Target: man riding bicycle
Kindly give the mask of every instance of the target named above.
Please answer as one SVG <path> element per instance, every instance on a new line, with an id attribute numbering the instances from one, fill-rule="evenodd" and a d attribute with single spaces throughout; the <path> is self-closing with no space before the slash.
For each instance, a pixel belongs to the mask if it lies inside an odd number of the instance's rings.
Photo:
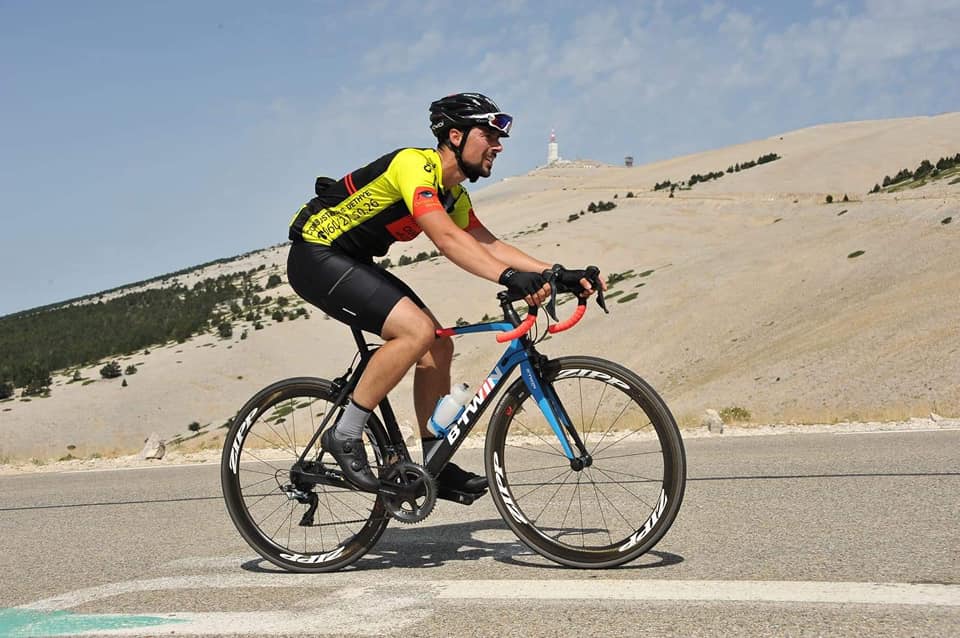
<path id="1" fill-rule="evenodd" d="M 568 270 L 537 259 L 498 239 L 477 219 L 463 182 L 490 176 L 494 160 L 503 148 L 502 139 L 509 136 L 513 118 L 480 93 L 460 93 L 435 100 L 430 106 L 431 129 L 438 139 L 437 149 L 405 148 L 393 151 L 337 180 L 317 178 L 316 195 L 297 212 L 290 225 L 289 281 L 296 293 L 337 320 L 380 336 L 385 342 L 373 355 L 354 390 L 350 402 L 334 427 L 324 432 L 320 444 L 337 460 L 345 479 L 360 489 L 376 492 L 379 483 L 369 466 L 362 440 L 363 427 L 372 411 L 415 363 L 414 405 L 425 457 L 434 438 L 427 425 L 438 399 L 450 391 L 453 341 L 435 337 L 441 323 L 406 284 L 372 260 L 383 255 L 394 241 L 410 241 L 423 231 L 445 257 L 472 274 L 503 285 L 535 307 L 551 295 L 545 272 L 551 270 L 565 286 L 580 286 L 585 295 L 594 292 L 582 270 Z M 456 501 L 457 492 L 478 496 L 487 489 L 487 479 L 448 463 L 437 478 L 438 496 Z"/>

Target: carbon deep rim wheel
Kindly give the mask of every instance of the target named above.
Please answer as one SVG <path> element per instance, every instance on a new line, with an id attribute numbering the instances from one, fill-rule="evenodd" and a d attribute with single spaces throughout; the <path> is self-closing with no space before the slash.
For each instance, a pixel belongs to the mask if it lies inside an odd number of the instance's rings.
<path id="1" fill-rule="evenodd" d="M 241 410 L 235 418 L 225 440 L 221 464 L 221 484 L 228 511 L 237 529 L 250 546 L 264 558 L 288 571 L 303 572 L 326 572 L 341 569 L 363 556 L 377 541 L 390 521 L 379 497 L 369 493 L 321 484 L 297 492 L 292 482 L 290 471 L 328 412 L 334 408 L 332 387 L 329 381 L 312 378 L 294 378 L 280 381 L 260 391 Z M 368 457 L 374 469 L 382 464 L 381 450 L 386 449 L 386 437 L 379 420 L 373 414 L 365 430 Z M 311 526 L 301 526 L 301 520 L 313 502 L 316 506 Z M 320 454 L 318 439 L 307 460 L 317 460 Z M 336 468 L 336 462 L 327 454 L 326 465 Z"/>
<path id="2" fill-rule="evenodd" d="M 592 457 L 592 464 L 578 472 L 573 469 L 556 436 L 521 378 L 515 381 L 495 408 L 487 435 L 485 453 L 486 471 L 491 483 L 491 495 L 501 515 L 518 537 L 533 550 L 556 563 L 581 568 L 602 568 L 622 565 L 646 553 L 662 538 L 676 517 L 682 500 L 686 476 L 685 454 L 679 431 L 669 410 L 657 393 L 637 375 L 618 364 L 592 357 L 562 357 L 551 362 L 547 378 Z"/>

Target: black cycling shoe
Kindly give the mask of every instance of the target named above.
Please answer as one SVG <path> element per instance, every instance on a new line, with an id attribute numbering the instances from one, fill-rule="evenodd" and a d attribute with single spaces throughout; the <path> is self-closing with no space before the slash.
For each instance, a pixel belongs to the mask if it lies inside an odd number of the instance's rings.
<path id="1" fill-rule="evenodd" d="M 370 469 L 362 439 L 358 438 L 343 439 L 335 435 L 335 427 L 331 427 L 325 431 L 321 437 L 321 444 L 323 449 L 334 457 L 341 469 L 344 477 L 351 484 L 359 489 L 370 492 L 376 492 L 379 488 L 379 481 Z"/>
<path id="2" fill-rule="evenodd" d="M 439 474 L 436 480 L 437 484 L 437 494 L 438 498 L 470 505 L 475 499 L 485 495 L 488 487 L 487 478 L 464 470 L 453 463 L 448 463 Z"/>

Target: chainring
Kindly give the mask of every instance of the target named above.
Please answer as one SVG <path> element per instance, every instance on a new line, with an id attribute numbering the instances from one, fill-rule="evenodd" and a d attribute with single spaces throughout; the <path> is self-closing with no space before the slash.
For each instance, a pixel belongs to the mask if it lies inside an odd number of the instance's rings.
<path id="1" fill-rule="evenodd" d="M 412 524 L 424 520 L 434 509 L 437 496 L 437 488 L 435 480 L 421 465 L 408 461 L 402 461 L 384 469 L 380 479 L 401 485 L 414 487 L 416 496 L 412 498 L 393 496 L 381 493 L 384 506 L 391 517 L 403 524 Z"/>

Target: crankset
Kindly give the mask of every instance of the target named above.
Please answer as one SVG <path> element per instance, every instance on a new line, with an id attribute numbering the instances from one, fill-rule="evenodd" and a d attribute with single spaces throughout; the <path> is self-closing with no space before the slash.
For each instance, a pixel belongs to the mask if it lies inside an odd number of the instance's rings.
<path id="1" fill-rule="evenodd" d="M 421 466 L 409 461 L 402 461 L 382 469 L 380 494 L 387 512 L 400 523 L 409 524 L 420 522 L 432 512 L 436 503 L 437 489 L 435 479 Z"/>

